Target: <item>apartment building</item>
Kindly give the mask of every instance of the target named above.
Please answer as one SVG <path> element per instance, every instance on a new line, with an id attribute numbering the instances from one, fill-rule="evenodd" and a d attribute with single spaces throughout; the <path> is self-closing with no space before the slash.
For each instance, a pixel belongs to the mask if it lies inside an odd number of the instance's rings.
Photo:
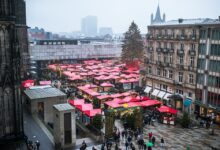
<path id="1" fill-rule="evenodd" d="M 164 22 L 156 23 L 148 26 L 148 33 L 146 39 L 146 57 L 144 66 L 144 70 L 146 70 L 146 74 L 144 75 L 143 80 L 146 86 L 145 92 L 149 94 L 153 98 L 161 99 L 165 104 L 170 105 L 175 108 L 184 111 L 191 113 L 195 111 L 196 92 L 197 74 L 197 64 L 200 65 L 200 59 L 197 63 L 198 57 L 198 53 L 201 48 L 201 42 L 200 38 L 203 25 L 204 26 L 212 24 L 217 24 L 218 20 L 210 19 L 204 18 L 206 19 L 181 19 Z"/>

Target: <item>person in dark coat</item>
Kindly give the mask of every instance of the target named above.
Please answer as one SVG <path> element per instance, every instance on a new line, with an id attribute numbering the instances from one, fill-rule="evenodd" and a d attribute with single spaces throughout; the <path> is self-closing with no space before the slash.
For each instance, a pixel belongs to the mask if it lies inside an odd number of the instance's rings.
<path id="1" fill-rule="evenodd" d="M 156 138 L 153 136 L 152 139 L 153 147 L 155 144 Z"/>
<path id="2" fill-rule="evenodd" d="M 129 144 L 127 140 L 125 144 L 126 150 L 128 150 L 128 149 Z"/>

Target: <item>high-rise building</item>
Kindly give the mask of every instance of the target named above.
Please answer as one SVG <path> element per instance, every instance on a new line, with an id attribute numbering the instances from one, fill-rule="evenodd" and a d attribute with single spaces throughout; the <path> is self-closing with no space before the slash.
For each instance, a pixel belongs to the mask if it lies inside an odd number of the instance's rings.
<path id="1" fill-rule="evenodd" d="M 159 5 L 158 5 L 155 17 L 154 19 L 153 14 L 151 14 L 151 25 L 157 23 L 162 23 L 166 21 L 165 18 L 166 20 L 165 16 L 166 17 L 164 13 L 163 15 L 163 19 L 161 16 L 160 9 Z"/>
<path id="2" fill-rule="evenodd" d="M 195 109 L 198 114 L 199 115 L 203 117 L 211 117 L 215 123 L 216 122 L 220 124 L 220 18 L 219 16 L 219 20 L 215 22 L 201 26 L 200 31 L 199 49 L 198 54 L 198 63 L 197 80 L 196 99 L 195 104 Z"/>
<path id="3" fill-rule="evenodd" d="M 24 137 L 23 122 L 22 107 L 20 86 L 20 82 L 21 74 L 25 72 L 20 72 L 21 66 L 26 62 L 20 61 L 28 56 L 27 32 L 26 19 L 25 4 L 24 0 L 0 0 L 0 70 L 0 130 L 0 144 L 4 144 L 14 142 Z M 8 145 L 8 149 L 15 149 L 14 144 Z"/>
<path id="4" fill-rule="evenodd" d="M 87 37 L 92 37 L 97 35 L 97 17 L 95 16 L 88 16 L 84 18 L 81 20 L 81 32 Z"/>

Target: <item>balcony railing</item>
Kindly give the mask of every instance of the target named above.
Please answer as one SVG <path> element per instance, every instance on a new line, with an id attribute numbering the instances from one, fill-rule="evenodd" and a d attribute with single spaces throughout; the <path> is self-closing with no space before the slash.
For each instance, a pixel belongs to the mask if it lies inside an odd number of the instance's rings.
<path id="1" fill-rule="evenodd" d="M 156 50 L 157 52 L 161 52 L 162 50 L 162 48 L 157 48 Z"/>
<path id="2" fill-rule="evenodd" d="M 148 39 L 153 39 L 153 35 L 151 34 L 147 34 L 146 37 Z"/>
<path id="3" fill-rule="evenodd" d="M 148 47 L 148 49 L 147 47 L 148 51 L 153 51 L 153 47 Z"/>
<path id="4" fill-rule="evenodd" d="M 184 50 L 182 49 L 178 49 L 177 51 L 177 55 L 184 55 Z"/>
<path id="5" fill-rule="evenodd" d="M 174 53 L 174 49 L 173 48 L 169 48 L 171 49 L 168 49 L 169 54 L 170 53 Z"/>
<path id="6" fill-rule="evenodd" d="M 188 51 L 189 55 L 194 56 L 196 55 L 196 51 L 194 50 L 190 50 Z"/>
<path id="7" fill-rule="evenodd" d="M 197 40 L 196 35 L 191 35 L 189 36 L 190 40 L 196 40 L 196 38 Z"/>
<path id="8" fill-rule="evenodd" d="M 179 70 L 184 70 L 184 65 L 182 64 L 176 64 L 176 68 L 181 69 Z"/>
<path id="9" fill-rule="evenodd" d="M 168 51 L 168 49 L 167 48 L 163 48 L 162 51 L 162 52 L 167 53 Z"/>

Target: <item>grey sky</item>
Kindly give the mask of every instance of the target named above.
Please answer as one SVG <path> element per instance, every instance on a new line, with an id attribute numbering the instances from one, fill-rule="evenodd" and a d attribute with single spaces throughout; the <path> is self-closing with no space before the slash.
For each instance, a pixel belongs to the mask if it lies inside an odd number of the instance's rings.
<path id="1" fill-rule="evenodd" d="M 98 20 L 98 27 L 112 27 L 114 33 L 122 33 L 126 31 L 133 20 L 137 23 L 142 33 L 147 33 L 147 27 L 150 23 L 150 17 L 151 13 L 155 14 L 158 3 L 158 0 L 26 0 L 27 18 L 27 22 L 28 26 L 33 27 L 37 26 L 45 28 L 48 31 L 57 32 L 70 32 L 80 30 L 80 24 L 82 18 L 89 15 L 93 15 L 97 16 Z M 160 0 L 161 13 L 166 13 L 166 20 L 170 20 L 180 18 L 215 18 L 217 19 L 220 14 L 220 0 Z"/>

